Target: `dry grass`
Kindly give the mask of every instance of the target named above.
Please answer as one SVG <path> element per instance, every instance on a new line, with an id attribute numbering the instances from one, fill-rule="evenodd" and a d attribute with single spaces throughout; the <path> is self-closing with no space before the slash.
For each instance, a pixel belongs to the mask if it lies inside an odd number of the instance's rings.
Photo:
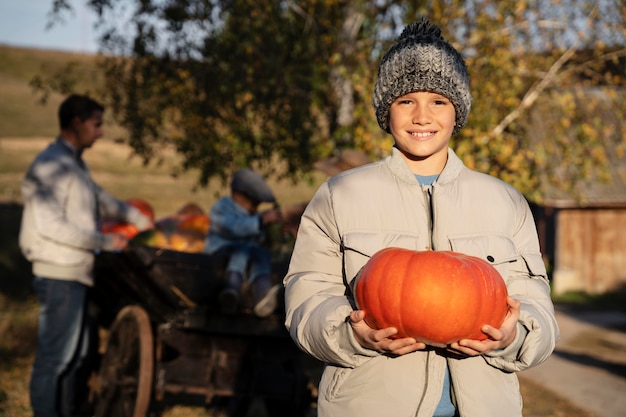
<path id="1" fill-rule="evenodd" d="M 566 399 L 559 396 L 551 391 L 546 387 L 541 386 L 527 379 L 520 377 L 520 385 L 522 394 L 524 401 L 524 417 L 598 417 L 596 415 L 580 409 Z"/>
<path id="2" fill-rule="evenodd" d="M 63 97 L 56 93 L 51 94 L 46 105 L 40 105 L 39 97 L 28 83 L 36 76 L 59 78 L 55 75 L 65 73 L 64 68 L 71 62 L 77 75 L 77 91 L 94 93 L 100 86 L 92 81 L 97 78 L 94 72 L 96 68 L 96 56 L 63 52 L 0 46 L 0 89 L 2 93 L 2 99 L 0 103 L 0 131 L 4 135 L 18 136 L 22 137 L 54 135 L 56 130 L 56 111 Z"/>
<path id="3" fill-rule="evenodd" d="M 29 371 L 31 366 L 36 342 L 36 322 L 37 308 L 32 297 L 25 301 L 12 301 L 0 293 L 0 412 L 0 416 L 23 417 L 29 416 L 30 411 L 27 392 L 28 392 Z"/>
<path id="4" fill-rule="evenodd" d="M 170 175 L 179 160 L 173 151 L 163 151 L 163 164 L 144 166 L 138 157 L 133 157 L 130 148 L 126 145 L 117 143 L 109 139 L 101 139 L 90 149 L 85 152 L 85 157 L 94 178 L 101 186 L 114 195 L 122 199 L 133 197 L 143 198 L 152 204 L 158 217 L 172 214 L 187 202 L 195 202 L 206 210 L 222 195 L 229 191 L 218 181 L 213 181 L 205 188 L 196 190 L 197 174 L 192 171 L 176 177 Z M 37 153 L 46 147 L 53 138 L 14 138 L 2 137 L 0 141 L 0 201 L 21 201 L 19 186 L 21 179 L 28 166 Z M 309 200 L 324 176 L 319 174 L 315 183 L 295 185 L 286 181 L 271 181 L 278 200 L 282 204 L 298 203 Z"/>

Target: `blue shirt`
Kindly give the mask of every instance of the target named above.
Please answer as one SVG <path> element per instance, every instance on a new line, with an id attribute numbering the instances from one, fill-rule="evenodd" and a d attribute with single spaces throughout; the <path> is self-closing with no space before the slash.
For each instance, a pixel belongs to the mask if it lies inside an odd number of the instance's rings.
<path id="1" fill-rule="evenodd" d="M 449 371 L 446 365 L 446 369 L 441 399 L 436 409 L 433 417 L 454 417 L 456 410 L 451 397 L 451 388 Z M 439 174 L 427 176 L 415 175 L 420 185 L 432 185 L 437 179 Z"/>

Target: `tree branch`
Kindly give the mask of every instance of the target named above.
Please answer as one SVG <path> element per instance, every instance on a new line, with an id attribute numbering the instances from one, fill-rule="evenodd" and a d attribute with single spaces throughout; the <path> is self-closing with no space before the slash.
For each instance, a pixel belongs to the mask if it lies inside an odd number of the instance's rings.
<path id="1" fill-rule="evenodd" d="M 562 67 L 574 54 L 578 45 L 578 43 L 568 49 L 551 67 L 546 75 L 526 93 L 517 108 L 510 113 L 494 128 L 489 136 L 498 136 L 515 120 L 528 108 L 533 104 L 544 90 L 557 78 L 558 72 Z"/>

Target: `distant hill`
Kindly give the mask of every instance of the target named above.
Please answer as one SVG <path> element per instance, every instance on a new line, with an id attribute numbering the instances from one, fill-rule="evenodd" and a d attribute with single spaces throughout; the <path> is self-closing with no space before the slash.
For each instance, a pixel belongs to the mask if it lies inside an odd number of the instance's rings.
<path id="1" fill-rule="evenodd" d="M 80 92 L 95 91 L 102 85 L 91 85 L 92 80 L 100 78 L 94 76 L 96 70 L 97 56 L 93 55 L 56 51 L 22 48 L 0 45 L 0 137 L 25 137 L 42 136 L 47 137 L 55 135 L 58 130 L 56 111 L 64 96 L 55 93 L 50 95 L 48 102 L 43 106 L 39 101 L 39 97 L 29 84 L 36 76 L 47 77 L 62 74 L 67 65 L 71 64 L 74 68 L 78 78 L 77 82 Z"/>

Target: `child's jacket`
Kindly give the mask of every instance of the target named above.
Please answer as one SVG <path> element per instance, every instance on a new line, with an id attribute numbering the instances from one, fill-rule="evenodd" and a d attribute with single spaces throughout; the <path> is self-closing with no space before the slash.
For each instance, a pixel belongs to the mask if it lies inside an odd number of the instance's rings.
<path id="1" fill-rule="evenodd" d="M 456 405 L 462 417 L 521 417 L 522 401 L 515 372 L 540 364 L 550 356 L 558 339 L 558 329 L 534 222 L 526 200 L 517 190 L 498 179 L 467 169 L 452 150 L 448 151 L 448 163 L 432 187 L 421 187 L 395 147 L 393 155 L 383 160 L 344 172 L 332 178 L 320 187 L 303 216 L 286 280 L 286 325 L 298 346 L 318 359 L 327 363 L 320 383 L 318 413 L 320 417 L 381 417 L 431 417 L 440 398 L 446 360 L 450 370 Z M 522 303 L 518 331 L 519 339 L 505 350 L 496 354 L 460 359 L 447 358 L 444 353 L 433 349 L 396 357 L 386 356 L 359 346 L 346 319 L 352 309 L 351 284 L 370 256 L 382 248 L 394 246 L 417 250 L 450 250 L 488 259 L 504 278 L 510 295 Z"/>

